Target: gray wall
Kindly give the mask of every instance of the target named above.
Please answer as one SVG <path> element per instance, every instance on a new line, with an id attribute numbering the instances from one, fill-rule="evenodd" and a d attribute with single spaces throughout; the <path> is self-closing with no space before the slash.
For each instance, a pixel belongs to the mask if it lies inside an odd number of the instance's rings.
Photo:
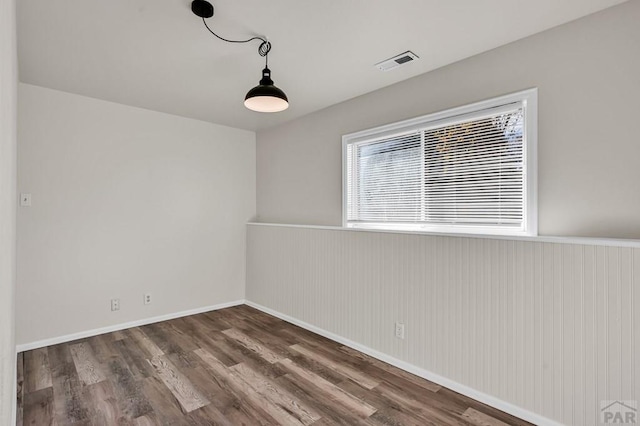
<path id="1" fill-rule="evenodd" d="M 95 329 L 244 299 L 245 273 L 245 223 L 255 215 L 255 133 L 24 84 L 19 84 L 18 191 L 32 194 L 32 206 L 18 209 L 18 280 L 16 300 L 17 344 L 24 344 Z M 110 312 L 110 298 L 120 298 L 120 312 Z M 151 305 L 143 305 L 143 293 L 152 293 Z"/>
<path id="2" fill-rule="evenodd" d="M 341 225 L 341 135 L 348 133 L 461 105 L 533 87 L 539 87 L 539 234 L 551 235 L 640 238 L 640 198 L 638 194 L 640 146 L 637 130 L 640 93 L 640 24 L 640 1 L 631 1 L 621 5 L 474 57 L 306 116 L 284 125 L 257 133 L 257 209 L 259 222 L 329 225 Z"/>
<path id="3" fill-rule="evenodd" d="M 11 423 L 12 410 L 15 405 L 16 365 L 14 335 L 14 307 L 16 244 L 15 234 L 16 182 L 16 106 L 17 72 L 15 25 L 15 2 L 11 0 L 0 0 L 0 425 L 7 425 Z"/>

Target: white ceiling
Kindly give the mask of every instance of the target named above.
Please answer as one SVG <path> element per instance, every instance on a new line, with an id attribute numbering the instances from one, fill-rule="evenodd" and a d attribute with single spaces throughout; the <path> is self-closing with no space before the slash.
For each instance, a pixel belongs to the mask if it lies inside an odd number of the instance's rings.
<path id="1" fill-rule="evenodd" d="M 18 32 L 20 81 L 111 101 L 252 130 L 269 127 L 437 68 L 625 1 L 621 0 L 272 0 L 213 0 L 215 15 L 207 21 L 214 31 L 229 38 L 243 38 L 253 35 L 266 35 L 274 45 L 268 61 L 275 84 L 287 93 L 291 106 L 287 111 L 275 114 L 261 114 L 244 109 L 243 102 L 245 93 L 258 82 L 264 61 L 257 53 L 258 42 L 237 45 L 221 42 L 206 31 L 200 19 L 190 12 L 190 0 L 18 0 Z M 420 60 L 386 73 L 378 71 L 373 64 L 407 50 L 415 52 Z"/>

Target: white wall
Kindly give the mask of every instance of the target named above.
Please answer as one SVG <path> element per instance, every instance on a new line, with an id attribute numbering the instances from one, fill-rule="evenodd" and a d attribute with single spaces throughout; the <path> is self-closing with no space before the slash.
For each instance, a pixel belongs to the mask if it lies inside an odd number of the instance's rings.
<path id="1" fill-rule="evenodd" d="M 15 321 L 14 308 L 16 245 L 15 234 L 16 184 L 16 112 L 17 68 L 15 25 L 15 0 L 0 0 L 0 424 L 7 425 L 11 423 L 12 412 L 15 405 L 16 365 L 14 331 Z"/>
<path id="2" fill-rule="evenodd" d="M 17 343 L 22 344 L 112 325 L 243 299 L 245 286 L 245 223 L 255 215 L 255 133 L 70 94 L 25 84 L 19 84 L 19 103 L 18 190 L 32 195 L 32 207 L 18 207 Z M 120 312 L 110 312 L 110 298 L 120 298 Z M 151 305 L 143 306 L 143 294 L 149 292 L 154 297 Z"/>
<path id="3" fill-rule="evenodd" d="M 331 225 L 341 225 L 341 138 L 344 134 L 534 87 L 539 87 L 539 232 L 543 235 L 565 235 L 626 238 L 640 238 L 640 199 L 637 188 L 640 177 L 637 119 L 640 94 L 640 56 L 637 52 L 640 41 L 640 1 L 630 1 L 621 5 L 474 57 L 306 116 L 257 134 L 258 219 L 262 222 Z"/>
<path id="4" fill-rule="evenodd" d="M 551 420 L 567 425 L 586 426 L 598 424 L 602 400 L 640 400 L 640 241 L 597 245 L 529 240 L 515 240 L 400 234 L 255 224 L 248 226 L 247 300 L 311 325 L 364 348 L 388 361 L 401 361 L 408 369 L 537 424 L 548 425 Z M 402 340 L 394 337 L 394 323 L 398 320 L 406 325 L 406 338 Z"/>

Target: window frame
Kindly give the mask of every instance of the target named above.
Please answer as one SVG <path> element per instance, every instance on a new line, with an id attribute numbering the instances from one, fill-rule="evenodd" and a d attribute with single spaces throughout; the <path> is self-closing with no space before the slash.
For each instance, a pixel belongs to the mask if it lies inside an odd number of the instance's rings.
<path id="1" fill-rule="evenodd" d="M 463 234 L 538 236 L 537 173 L 538 91 L 536 87 L 498 97 L 413 118 L 348 134 L 342 135 L 342 227 L 352 229 L 362 229 L 418 233 Z M 418 131 L 426 127 L 450 125 L 493 114 L 503 108 L 515 105 L 521 105 L 524 113 L 523 150 L 523 228 L 510 228 L 487 225 L 448 225 L 422 224 L 417 226 L 383 223 L 348 223 L 348 172 L 347 149 L 350 144 L 365 143 Z"/>

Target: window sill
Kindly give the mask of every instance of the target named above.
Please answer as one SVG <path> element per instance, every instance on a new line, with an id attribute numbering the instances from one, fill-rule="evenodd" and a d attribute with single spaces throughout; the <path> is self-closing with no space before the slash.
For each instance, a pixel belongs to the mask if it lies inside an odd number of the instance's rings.
<path id="1" fill-rule="evenodd" d="M 247 222 L 248 226 L 278 227 L 314 229 L 335 231 L 352 232 L 379 233 L 402 234 L 418 236 L 434 236 L 458 238 L 470 238 L 500 240 L 523 241 L 546 243 L 569 244 L 573 244 L 635 248 L 640 248 L 640 240 L 626 239 L 617 239 L 578 237 L 546 236 L 513 236 L 449 233 L 421 232 L 394 230 L 344 227 L 340 226 L 308 225 L 294 224 L 253 222 Z"/>

